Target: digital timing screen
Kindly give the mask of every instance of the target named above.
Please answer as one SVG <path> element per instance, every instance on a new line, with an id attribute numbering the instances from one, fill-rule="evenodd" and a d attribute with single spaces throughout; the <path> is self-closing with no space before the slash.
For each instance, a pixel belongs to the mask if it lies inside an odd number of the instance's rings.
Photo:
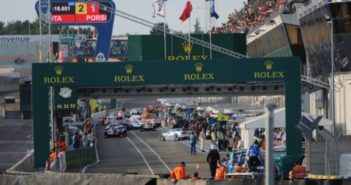
<path id="1" fill-rule="evenodd" d="M 114 10 L 111 10 L 111 3 L 107 2 L 71 2 L 51 2 L 52 23 L 58 23 L 56 24 L 63 23 L 105 23 L 110 20 L 111 12 Z"/>

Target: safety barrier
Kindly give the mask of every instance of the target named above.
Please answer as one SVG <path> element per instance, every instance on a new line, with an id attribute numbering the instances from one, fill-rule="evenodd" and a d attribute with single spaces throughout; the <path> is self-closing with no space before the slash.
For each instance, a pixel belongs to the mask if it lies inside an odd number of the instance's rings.
<path id="1" fill-rule="evenodd" d="M 72 169 L 81 168 L 81 167 L 91 163 L 95 162 L 96 159 L 95 150 L 92 146 L 92 148 L 84 148 L 73 150 L 66 151 L 66 166 L 67 170 Z"/>
<path id="2" fill-rule="evenodd" d="M 44 173 L 39 174 L 39 173 L 27 175 L 4 175 L 0 176 L 0 184 L 12 185 L 33 184 L 62 184 L 66 185 L 89 184 L 94 184 L 105 185 L 109 184 L 128 185 L 141 185 L 146 184 L 150 185 L 157 184 L 156 177 L 148 176 L 140 176 L 142 175 L 137 176 L 114 174 L 91 174 L 69 173 L 62 173 L 48 172 Z"/>
<path id="3" fill-rule="evenodd" d="M 31 184 L 63 184 L 67 185 L 84 184 L 98 184 L 102 185 L 107 184 L 130 185 L 198 185 L 233 185 L 231 184 L 240 185 L 264 185 L 264 179 L 228 179 L 220 181 L 206 179 L 194 180 L 180 180 L 176 181 L 169 179 L 161 179 L 156 176 L 138 175 L 105 174 L 92 174 L 70 173 L 65 173 L 48 172 L 44 173 L 29 173 L 25 175 L 21 174 L 13 175 L 15 174 L 8 174 L 0 175 L 0 184 L 12 185 Z M 337 179 L 331 180 L 323 179 L 325 180 L 317 179 L 304 179 L 306 180 L 294 181 L 276 181 L 274 185 L 351 185 L 351 180 L 345 180 Z"/>

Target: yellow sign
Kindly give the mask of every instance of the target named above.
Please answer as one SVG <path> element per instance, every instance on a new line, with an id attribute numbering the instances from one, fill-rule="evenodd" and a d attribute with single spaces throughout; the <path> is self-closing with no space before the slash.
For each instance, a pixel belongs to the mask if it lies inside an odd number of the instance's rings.
<path id="1" fill-rule="evenodd" d="M 192 73 L 184 74 L 184 80 L 187 81 L 195 81 L 210 80 L 215 80 L 214 73 L 200 73 L 202 72 L 204 67 L 202 63 L 195 63 L 194 66 L 196 73 Z"/>
<path id="2" fill-rule="evenodd" d="M 114 76 L 114 82 L 117 83 L 137 83 L 144 82 L 144 75 L 132 75 L 134 68 L 133 66 L 128 64 L 129 65 L 125 65 L 124 67 L 126 74 L 127 75 L 118 75 Z"/>
<path id="3" fill-rule="evenodd" d="M 269 60 L 264 63 L 266 71 L 260 72 L 254 72 L 254 74 L 253 74 L 255 79 L 281 79 L 285 78 L 285 73 L 282 71 L 272 71 L 274 62 L 271 61 Z"/>
<path id="4" fill-rule="evenodd" d="M 80 2 L 76 2 L 76 6 L 75 10 L 76 14 L 87 14 L 87 4 L 85 3 Z"/>

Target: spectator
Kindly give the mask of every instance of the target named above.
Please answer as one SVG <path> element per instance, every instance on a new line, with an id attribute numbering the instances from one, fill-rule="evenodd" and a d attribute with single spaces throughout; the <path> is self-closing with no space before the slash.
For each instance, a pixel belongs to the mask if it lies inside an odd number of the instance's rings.
<path id="1" fill-rule="evenodd" d="M 94 144 L 94 139 L 95 139 L 94 135 L 92 131 L 91 131 L 89 132 L 88 133 L 87 137 L 88 143 L 88 147 L 92 147 Z"/>
<path id="2" fill-rule="evenodd" d="M 193 180 L 197 180 L 200 179 L 198 175 L 198 172 L 194 172 L 194 173 L 191 179 Z"/>
<path id="3" fill-rule="evenodd" d="M 200 142 L 201 152 L 204 152 L 204 144 L 206 137 L 206 132 L 205 128 L 202 128 L 201 132 L 200 133 Z"/>
<path id="4" fill-rule="evenodd" d="M 243 149 L 243 144 L 241 138 L 240 134 L 239 136 L 238 134 L 236 137 L 235 135 L 234 142 L 234 147 L 233 145 L 234 150 L 239 150 Z"/>
<path id="5" fill-rule="evenodd" d="M 75 149 L 79 149 L 81 145 L 80 142 L 79 134 L 80 133 L 76 132 L 73 138 L 73 148 Z"/>
<path id="6" fill-rule="evenodd" d="M 50 153 L 50 157 L 49 155 L 50 161 L 51 161 L 55 160 L 57 156 L 57 153 L 55 148 L 53 148 Z"/>
<path id="7" fill-rule="evenodd" d="M 246 156 L 248 160 L 248 163 L 249 171 L 257 171 L 257 167 L 262 165 L 261 161 L 262 157 L 262 151 L 261 153 L 259 143 L 256 139 L 253 144 L 254 145 L 251 145 L 247 151 Z"/>
<path id="8" fill-rule="evenodd" d="M 228 173 L 228 170 L 226 166 L 224 165 L 226 161 L 225 157 L 222 161 L 223 162 L 219 162 L 218 165 L 219 166 L 216 171 L 215 178 L 215 180 L 221 180 L 225 179 L 225 174 Z"/>
<path id="9" fill-rule="evenodd" d="M 195 133 L 193 130 L 189 138 L 189 140 L 191 147 L 191 155 L 196 155 L 196 138 Z"/>
<path id="10" fill-rule="evenodd" d="M 244 6 L 242 10 L 238 11 L 234 9 L 234 13 L 230 14 L 226 23 L 222 23 L 222 26 L 217 28 L 213 27 L 211 32 L 216 33 L 228 33 L 245 32 L 252 31 L 258 25 L 263 23 L 270 18 L 278 14 L 283 12 L 285 8 L 285 0 L 266 0 L 258 2 L 260 3 L 254 2 L 246 4 L 244 1 Z M 293 13 L 292 11 L 287 13 Z"/>
<path id="11" fill-rule="evenodd" d="M 289 177 L 291 180 L 304 179 L 304 178 L 307 174 L 307 171 L 305 167 L 301 165 L 301 162 L 299 161 L 298 160 L 295 164 L 295 165 L 289 173 Z"/>
<path id="12" fill-rule="evenodd" d="M 247 167 L 246 169 L 244 165 L 242 162 L 239 162 L 235 168 L 234 167 L 233 173 L 242 173 L 247 171 Z"/>
<path id="13" fill-rule="evenodd" d="M 172 179 L 178 180 L 181 179 L 186 179 L 190 177 L 186 174 L 185 164 L 186 163 L 182 161 L 180 164 L 180 166 L 175 167 L 171 173 L 171 175 L 170 175 Z"/>
<path id="14" fill-rule="evenodd" d="M 229 146 L 228 149 L 227 157 L 229 157 L 229 161 L 233 161 L 234 159 L 234 150 L 233 152 L 232 147 Z"/>
<path id="15" fill-rule="evenodd" d="M 220 155 L 215 144 L 211 144 L 211 148 L 207 156 L 207 161 L 209 165 L 211 174 L 211 179 L 214 179 L 216 171 L 217 165 L 220 160 Z"/>

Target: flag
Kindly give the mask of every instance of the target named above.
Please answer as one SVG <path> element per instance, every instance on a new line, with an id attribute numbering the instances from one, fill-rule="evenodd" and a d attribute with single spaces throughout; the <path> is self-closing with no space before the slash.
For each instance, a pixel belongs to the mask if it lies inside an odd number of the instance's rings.
<path id="1" fill-rule="evenodd" d="M 191 12 L 193 8 L 191 3 L 190 0 L 188 0 L 186 6 L 181 15 L 179 18 L 182 22 L 183 22 L 189 18 L 191 14 Z"/>
<path id="2" fill-rule="evenodd" d="M 156 15 L 156 14 L 163 17 L 165 16 L 165 0 L 157 0 L 157 1 L 153 3 L 153 7 L 154 11 L 153 17 L 157 16 Z"/>
<path id="3" fill-rule="evenodd" d="M 210 15 L 211 17 L 215 17 L 217 20 L 219 17 L 220 16 L 216 13 L 215 8 L 215 4 L 214 0 L 209 0 L 210 6 Z"/>

